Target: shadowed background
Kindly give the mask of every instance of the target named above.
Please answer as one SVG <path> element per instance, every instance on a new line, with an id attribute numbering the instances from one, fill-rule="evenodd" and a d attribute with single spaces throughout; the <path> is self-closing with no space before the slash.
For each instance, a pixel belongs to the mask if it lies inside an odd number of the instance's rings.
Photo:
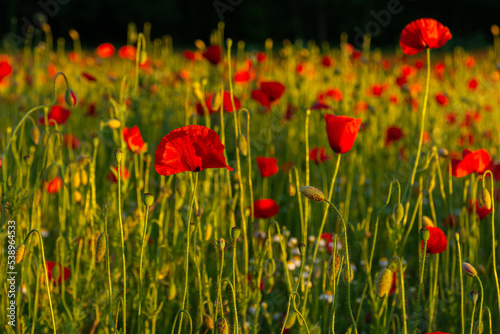
<path id="1" fill-rule="evenodd" d="M 52 29 L 55 37 L 69 38 L 68 29 L 77 29 L 85 47 L 92 48 L 102 42 L 109 41 L 118 45 L 126 43 L 127 23 L 135 22 L 140 32 L 145 21 L 152 24 L 152 38 L 168 34 L 173 37 L 174 47 L 190 47 L 197 38 L 207 41 L 210 33 L 222 17 L 226 25 L 226 36 L 238 40 L 245 40 L 249 46 L 262 48 L 264 40 L 269 37 L 276 40 L 289 39 L 313 39 L 319 42 L 326 41 L 338 44 L 340 33 L 346 31 L 349 35 L 349 41 L 358 47 L 355 38 L 365 31 L 372 32 L 372 45 L 382 47 L 396 47 L 402 27 L 407 23 L 421 17 L 435 18 L 450 28 L 453 38 L 448 47 L 459 45 L 469 48 L 478 48 L 491 43 L 490 25 L 499 24 L 500 0 L 447 0 L 443 1 L 427 0 L 374 0 L 370 1 L 356 0 L 279 0 L 275 1 L 261 0 L 216 0 L 196 1 L 150 0 L 146 1 L 128 0 L 101 0 L 97 1 L 81 0 L 0 0 L 0 36 L 4 37 L 11 32 L 22 38 L 25 34 L 27 24 L 37 25 L 36 13 L 43 13 Z M 388 10 L 388 5 L 398 9 L 391 14 Z"/>

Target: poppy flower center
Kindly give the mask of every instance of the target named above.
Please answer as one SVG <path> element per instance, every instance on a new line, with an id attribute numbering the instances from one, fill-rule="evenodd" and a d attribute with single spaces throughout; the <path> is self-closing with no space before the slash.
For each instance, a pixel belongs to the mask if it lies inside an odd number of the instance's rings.
<path id="1" fill-rule="evenodd" d="M 195 172 L 200 172 L 201 170 L 202 169 L 198 166 L 197 166 L 194 171 Z"/>

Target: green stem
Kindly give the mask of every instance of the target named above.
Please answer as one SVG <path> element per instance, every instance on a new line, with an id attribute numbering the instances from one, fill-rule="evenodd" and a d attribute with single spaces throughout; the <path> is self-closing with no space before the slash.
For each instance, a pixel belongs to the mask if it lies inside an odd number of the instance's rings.
<path id="1" fill-rule="evenodd" d="M 142 267 L 143 257 L 145 242 L 147 227 L 148 219 L 149 207 L 150 206 L 146 205 L 146 209 L 143 227 L 142 242 L 141 246 L 140 261 L 139 283 L 139 298 L 138 319 L 138 333 L 140 334 L 141 332 L 141 310 L 143 294 L 142 293 L 142 283 L 143 285 L 142 277 L 143 279 Z"/>
<path id="2" fill-rule="evenodd" d="M 479 313 L 479 324 L 478 322 L 479 329 L 479 333 L 482 333 L 483 323 L 482 325 L 483 307 L 484 294 L 483 285 L 478 275 L 475 276 L 479 282 L 481 290 L 481 299 Z"/>
<path id="3" fill-rule="evenodd" d="M 123 332 L 126 333 L 126 297 L 127 291 L 126 285 L 127 281 L 126 274 L 126 267 L 125 248 L 124 241 L 123 224 L 122 220 L 121 199 L 121 158 L 118 162 L 118 211 L 120 227 L 121 239 L 122 256 L 123 272 Z"/>
<path id="4" fill-rule="evenodd" d="M 460 285 L 460 289 L 461 303 L 460 301 L 461 309 L 461 324 L 462 334 L 465 334 L 465 328 L 464 307 L 464 299 L 463 278 L 463 274 L 460 266 L 459 268 Z M 456 231 L 455 236 L 455 237 L 457 244 L 457 249 L 459 261 L 459 265 L 460 264 L 462 263 L 461 250 L 459 236 L 459 235 Z"/>
<path id="5" fill-rule="evenodd" d="M 424 243 L 424 248 L 422 256 L 422 264 L 419 281 L 417 299 L 417 303 L 415 321 L 414 330 L 414 334 L 416 334 L 418 329 L 419 313 L 420 304 L 421 292 L 425 267 L 426 254 L 427 248 L 427 240 L 425 240 Z"/>
<path id="6" fill-rule="evenodd" d="M 474 319 L 476 304 L 475 302 L 473 305 L 473 310 L 471 319 L 470 330 L 470 334 L 473 334 L 473 329 Z"/>

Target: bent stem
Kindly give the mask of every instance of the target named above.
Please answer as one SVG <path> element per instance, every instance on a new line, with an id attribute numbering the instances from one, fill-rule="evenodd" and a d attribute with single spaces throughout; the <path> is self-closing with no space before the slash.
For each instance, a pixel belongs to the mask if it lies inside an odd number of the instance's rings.
<path id="1" fill-rule="evenodd" d="M 482 332 L 483 324 L 482 325 L 483 308 L 484 292 L 482 283 L 478 275 L 475 276 L 479 282 L 481 291 L 481 299 L 479 313 L 479 320 L 478 327 L 480 332 Z"/>
<path id="2" fill-rule="evenodd" d="M 418 328 L 419 310 L 421 294 L 421 290 L 422 286 L 425 267 L 426 254 L 427 248 L 427 240 L 425 240 L 424 243 L 424 248 L 422 256 L 422 266 L 420 274 L 418 289 L 417 300 L 416 314 L 415 319 L 414 334 L 416 334 Z"/>
<path id="3" fill-rule="evenodd" d="M 319 242 L 325 225 L 328 213 L 328 206 L 326 206 L 325 209 L 321 225 L 316 239 L 316 243 L 313 254 L 313 258 L 311 264 L 310 272 L 313 272 L 314 267 L 317 254 L 319 246 Z M 337 174 L 340 166 L 341 154 L 337 154 L 337 162 L 334 174 L 331 181 L 328 198 L 329 202 L 331 200 L 334 190 L 334 186 Z M 304 303 L 302 309 L 302 313 L 305 313 L 308 298 L 309 290 L 309 284 L 312 275 L 308 275 L 307 281 L 305 285 L 305 294 Z"/>
<path id="4" fill-rule="evenodd" d="M 146 234 L 147 228 L 148 219 L 149 207 L 150 206 L 146 205 L 146 210 L 145 214 L 143 231 L 140 258 L 140 262 L 139 283 L 139 298 L 138 319 L 138 333 L 141 333 L 141 310 L 143 294 L 142 287 L 143 282 L 142 280 L 143 276 L 142 269 L 143 255 L 144 251 Z"/>
<path id="5" fill-rule="evenodd" d="M 118 210 L 120 227 L 121 239 L 122 256 L 123 268 L 123 332 L 126 333 L 126 280 L 127 282 L 126 273 L 126 267 L 125 248 L 124 241 L 123 224 L 122 220 L 121 201 L 121 159 L 117 162 L 118 166 Z"/>
<path id="6" fill-rule="evenodd" d="M 350 294 L 351 276 L 350 264 L 349 251 L 347 235 L 347 228 L 346 223 L 343 216 L 339 211 L 334 204 L 329 201 L 330 200 L 325 199 L 324 201 L 330 205 L 335 211 L 338 216 L 339 216 L 341 220 L 343 225 L 345 242 L 346 254 L 346 266 L 349 268 L 346 270 L 347 274 L 347 288 L 348 306 L 350 315 L 354 328 L 355 333 L 358 333 L 357 328 L 356 321 L 353 314 L 351 304 Z"/>
<path id="7" fill-rule="evenodd" d="M 198 181 L 198 173 L 196 173 L 195 178 L 189 212 L 187 219 L 186 228 L 186 258 L 184 263 L 185 271 L 185 275 L 184 294 L 183 299 L 182 308 L 179 312 L 183 311 L 189 314 L 185 309 L 186 302 L 187 298 L 188 287 L 189 267 L 188 262 L 189 264 L 189 257 L 190 235 L 190 220 L 192 213 L 194 203 L 195 199 Z M 183 313 L 181 313 L 180 319 L 180 323 L 178 333 L 180 334 L 181 330 L 183 317 Z M 191 316 L 190 319 L 191 322 Z M 175 322 L 174 325 L 175 328 Z M 176 317 L 177 319 L 177 314 Z"/>
<path id="8" fill-rule="evenodd" d="M 43 241 L 42 237 L 40 233 L 37 229 L 32 229 L 25 238 L 24 243 L 25 244 L 27 244 L 27 242 L 31 234 L 36 232 L 38 235 L 40 243 L 42 258 L 42 263 L 44 270 L 46 286 L 49 303 L 51 314 L 54 331 L 54 334 L 56 334 L 56 326 L 51 297 L 50 293 L 50 289 L 48 275 L 46 263 L 45 259 Z"/>

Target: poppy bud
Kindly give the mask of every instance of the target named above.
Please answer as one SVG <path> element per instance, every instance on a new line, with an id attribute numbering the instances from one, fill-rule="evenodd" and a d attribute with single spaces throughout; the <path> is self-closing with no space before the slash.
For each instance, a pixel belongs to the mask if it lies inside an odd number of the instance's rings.
<path id="1" fill-rule="evenodd" d="M 167 299 L 170 300 L 174 300 L 177 295 L 177 289 L 175 284 L 173 283 L 172 282 L 168 290 Z"/>
<path id="2" fill-rule="evenodd" d="M 32 129 L 31 133 L 32 139 L 36 146 L 37 145 L 38 145 L 40 137 L 40 132 L 37 126 L 34 126 Z"/>
<path id="3" fill-rule="evenodd" d="M 224 249 L 225 247 L 225 240 L 224 238 L 220 238 L 219 240 L 218 238 L 218 245 L 220 249 Z"/>
<path id="4" fill-rule="evenodd" d="M 285 329 L 290 329 L 295 324 L 297 317 L 297 313 L 293 311 L 289 313 L 288 316 L 287 320 L 285 324 Z"/>
<path id="5" fill-rule="evenodd" d="M 399 203 L 395 205 L 393 210 L 393 214 L 396 224 L 399 224 L 402 220 L 404 217 L 404 208 L 402 204 L 400 203 Z"/>
<path id="6" fill-rule="evenodd" d="M 25 244 L 21 243 L 21 245 L 20 243 L 16 249 L 15 254 L 15 264 L 19 264 L 23 259 L 25 255 L 26 249 L 26 248 Z"/>
<path id="7" fill-rule="evenodd" d="M 210 330 L 214 328 L 214 323 L 212 318 L 208 315 L 204 315 L 203 320 L 205 327 Z"/>
<path id="8" fill-rule="evenodd" d="M 27 166 L 30 167 L 32 163 L 32 161 L 31 156 L 27 155 L 25 156 L 23 157 L 25 158 L 23 158 Z"/>
<path id="9" fill-rule="evenodd" d="M 77 105 L 78 99 L 76 94 L 72 89 L 68 88 L 65 93 L 65 100 L 66 104 L 70 107 L 74 107 Z"/>
<path id="10" fill-rule="evenodd" d="M 116 150 L 114 153 L 115 159 L 118 164 L 121 162 L 122 158 L 122 151 L 120 150 Z"/>
<path id="11" fill-rule="evenodd" d="M 87 171 L 84 169 L 83 168 L 80 172 L 80 177 L 82 185 L 85 186 L 89 183 L 88 182 L 89 179 Z"/>
<path id="12" fill-rule="evenodd" d="M 216 323 L 216 334 L 229 334 L 229 325 L 226 319 L 222 317 L 223 318 L 219 318 Z"/>
<path id="13" fill-rule="evenodd" d="M 80 172 L 77 170 L 76 170 L 72 172 L 71 177 L 72 175 L 71 181 L 74 187 L 74 188 L 78 188 L 80 186 L 81 182 Z"/>
<path id="14" fill-rule="evenodd" d="M 69 32 L 69 36 L 74 40 L 78 40 L 79 38 L 79 34 L 75 29 L 71 29 Z"/>
<path id="15" fill-rule="evenodd" d="M 480 193 L 480 199 L 487 210 L 490 210 L 492 206 L 492 202 L 490 193 L 489 192 L 486 188 L 483 188 Z"/>
<path id="16" fill-rule="evenodd" d="M 289 196 L 293 197 L 294 195 L 295 197 L 296 192 L 296 188 L 295 184 L 291 183 L 288 186 L 288 192 Z"/>
<path id="17" fill-rule="evenodd" d="M 376 292 L 379 297 L 383 297 L 388 294 L 390 290 L 392 285 L 393 275 L 392 271 L 386 268 L 381 271 L 377 277 L 376 282 Z"/>
<path id="18" fill-rule="evenodd" d="M 353 281 L 354 277 L 354 272 L 352 268 L 349 264 L 346 264 L 343 269 L 342 272 L 342 277 L 344 284 L 348 285 Z"/>
<path id="19" fill-rule="evenodd" d="M 145 206 L 149 207 L 153 205 L 154 201 L 154 195 L 150 193 L 145 193 L 143 196 L 143 201 Z"/>
<path id="20" fill-rule="evenodd" d="M 56 163 L 54 161 L 45 171 L 45 173 L 44 178 L 46 182 L 49 182 L 53 180 L 57 175 L 58 171 L 58 167 Z"/>
<path id="21" fill-rule="evenodd" d="M 106 246 L 107 240 L 106 235 L 105 233 L 101 233 L 98 238 L 96 244 L 96 253 L 95 257 L 96 263 L 100 263 L 103 259 L 106 253 Z"/>
<path id="22" fill-rule="evenodd" d="M 462 268 L 466 273 L 468 276 L 473 277 L 473 278 L 477 276 L 477 272 L 475 268 L 469 263 L 465 262 L 462 263 Z"/>
<path id="23" fill-rule="evenodd" d="M 304 186 L 300 188 L 300 192 L 306 197 L 311 200 L 321 202 L 325 199 L 325 196 L 322 191 L 314 187 L 310 186 Z"/>
<path id="24" fill-rule="evenodd" d="M 238 139 L 238 147 L 240 151 L 243 156 L 247 156 L 248 152 L 248 143 L 245 136 L 244 135 L 240 135 Z"/>
<path id="25" fill-rule="evenodd" d="M 498 25 L 495 24 L 491 26 L 491 32 L 493 36 L 498 36 L 500 33 L 500 29 Z"/>
<path id="26" fill-rule="evenodd" d="M 429 239 L 430 235 L 430 234 L 429 230 L 425 227 L 423 227 L 420 231 L 420 236 L 423 241 L 427 241 Z"/>
<path id="27" fill-rule="evenodd" d="M 429 217 L 425 216 L 423 216 L 422 223 L 424 227 L 435 227 L 434 223 L 433 222 Z"/>
<path id="28" fill-rule="evenodd" d="M 471 293 L 470 291 L 470 297 L 471 301 L 475 304 L 477 303 L 479 293 L 475 290 L 474 289 Z"/>
<path id="29" fill-rule="evenodd" d="M 196 39 L 194 43 L 197 48 L 202 51 L 206 49 L 206 44 L 200 39 Z"/>
<path id="30" fill-rule="evenodd" d="M 112 129 L 119 129 L 121 125 L 121 122 L 117 119 L 111 119 L 107 122 L 107 126 Z"/>
<path id="31" fill-rule="evenodd" d="M 231 230 L 231 236 L 233 240 L 239 239 L 237 238 L 239 237 L 241 232 L 240 228 L 235 226 Z"/>
<path id="32" fill-rule="evenodd" d="M 143 50 L 140 52 L 139 65 L 144 65 L 146 62 L 148 58 L 147 53 L 145 50 Z"/>
<path id="33" fill-rule="evenodd" d="M 329 277 L 333 277 L 331 276 L 333 275 L 337 276 L 339 271 L 341 256 L 337 254 L 335 260 L 335 264 L 332 262 L 334 262 L 333 253 L 329 260 L 327 269 Z M 335 270 L 335 273 L 332 271 Z"/>

